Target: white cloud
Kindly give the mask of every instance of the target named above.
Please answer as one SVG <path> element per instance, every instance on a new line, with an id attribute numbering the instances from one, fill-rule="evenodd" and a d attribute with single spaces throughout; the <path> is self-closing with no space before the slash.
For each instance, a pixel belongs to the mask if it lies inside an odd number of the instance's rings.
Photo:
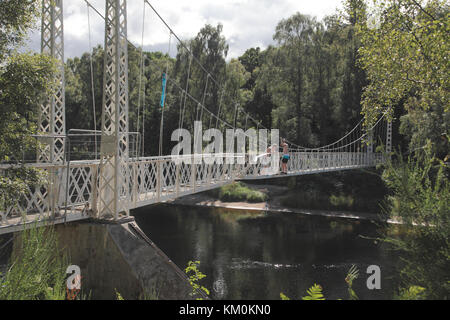
<path id="1" fill-rule="evenodd" d="M 230 45 L 229 58 L 239 57 L 247 48 L 258 46 L 265 47 L 273 42 L 272 38 L 277 24 L 282 18 L 287 18 L 297 12 L 313 15 L 320 19 L 326 15 L 333 14 L 337 7 L 341 7 L 341 0 L 276 0 L 222 0 L 218 1 L 204 0 L 192 0 L 188 1 L 172 0 L 151 0 L 150 2 L 181 39 L 193 38 L 206 23 L 214 24 L 223 23 L 223 33 Z M 84 0 L 66 0 L 64 4 L 65 42 L 65 57 L 79 56 L 84 52 L 89 51 L 88 32 L 87 6 Z M 149 49 L 167 50 L 169 38 L 169 32 L 147 4 L 145 10 L 144 48 Z M 143 0 L 128 0 L 128 37 L 136 45 L 141 45 L 143 12 Z M 103 44 L 104 38 L 104 22 L 92 9 L 90 11 L 92 45 Z M 39 51 L 40 36 L 39 31 L 31 33 L 29 48 Z M 104 0 L 89 0 L 89 2 L 103 14 L 105 9 Z M 175 54 L 173 39 L 171 54 Z"/>

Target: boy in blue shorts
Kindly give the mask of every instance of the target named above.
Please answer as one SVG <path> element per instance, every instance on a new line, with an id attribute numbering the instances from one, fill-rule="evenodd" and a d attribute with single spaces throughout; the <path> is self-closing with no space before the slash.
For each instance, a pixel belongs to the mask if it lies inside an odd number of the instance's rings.
<path id="1" fill-rule="evenodd" d="M 287 168 L 287 164 L 290 158 L 288 146 L 284 138 L 283 138 L 280 145 L 283 149 L 282 162 L 282 174 L 287 174 L 288 170 Z"/>

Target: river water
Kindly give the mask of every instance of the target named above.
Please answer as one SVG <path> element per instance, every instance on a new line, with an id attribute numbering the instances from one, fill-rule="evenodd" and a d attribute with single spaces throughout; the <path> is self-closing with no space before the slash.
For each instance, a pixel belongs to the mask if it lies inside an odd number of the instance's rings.
<path id="1" fill-rule="evenodd" d="M 351 266 L 355 264 L 359 270 L 359 277 L 354 283 L 354 289 L 360 299 L 391 299 L 394 292 L 396 275 L 394 270 L 395 253 L 388 250 L 385 245 L 375 240 L 382 225 L 363 220 L 354 220 L 287 213 L 266 213 L 215 208 L 166 205 L 162 204 L 139 209 L 133 212 L 140 227 L 181 269 L 185 268 L 189 261 L 197 260 L 201 262 L 199 270 L 208 276 L 200 283 L 210 290 L 212 299 L 280 299 L 280 291 L 292 299 L 298 299 L 306 295 L 306 290 L 316 283 L 322 285 L 326 299 L 348 299 L 348 294 L 345 277 Z M 381 290 L 369 290 L 366 283 L 369 276 L 366 272 L 369 265 L 378 265 L 381 270 Z"/>

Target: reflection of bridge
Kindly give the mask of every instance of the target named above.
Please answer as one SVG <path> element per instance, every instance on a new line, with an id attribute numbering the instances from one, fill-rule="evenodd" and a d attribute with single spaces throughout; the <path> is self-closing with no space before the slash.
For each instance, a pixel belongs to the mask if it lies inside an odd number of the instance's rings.
<path id="1" fill-rule="evenodd" d="M 42 148 L 37 152 L 38 163 L 26 166 L 42 169 L 47 175 L 46 182 L 40 185 L 29 185 L 26 193 L 12 206 L 0 212 L 0 234 L 20 230 L 22 224 L 38 220 L 58 223 L 88 218 L 115 219 L 129 215 L 130 210 L 136 208 L 177 198 L 181 196 L 213 189 L 237 180 L 261 179 L 354 169 L 373 166 L 384 161 L 383 154 L 373 152 L 377 139 L 381 139 L 389 153 L 391 146 L 391 125 L 382 118 L 365 134 L 361 122 L 341 139 L 329 145 L 319 148 L 309 149 L 290 144 L 288 174 L 283 176 L 279 170 L 266 176 L 263 162 L 250 163 L 246 154 L 244 163 L 227 164 L 229 157 L 240 158 L 235 155 L 223 155 L 224 163 L 209 160 L 207 156 L 197 162 L 177 162 L 169 156 L 130 158 L 128 126 L 128 85 L 126 23 L 126 0 L 106 0 L 106 27 L 103 105 L 100 160 L 68 161 L 65 156 L 69 138 L 65 133 L 64 74 L 62 62 L 58 80 L 58 87 L 54 95 L 41 107 L 40 126 L 41 132 L 40 139 Z M 53 56 L 61 62 L 64 61 L 62 0 L 43 0 L 44 9 L 42 51 Z M 209 125 L 214 117 L 216 124 L 220 121 L 230 128 L 236 128 L 220 118 L 220 106 L 218 114 L 214 114 L 185 90 L 179 89 L 186 99 L 191 99 L 210 116 Z M 252 118 L 241 109 L 234 108 L 235 119 L 241 112 L 246 118 L 244 131 L 247 129 L 247 120 Z M 9 166 L 1 165 L 0 173 L 7 174 Z M 214 78 L 208 74 L 207 81 Z"/>

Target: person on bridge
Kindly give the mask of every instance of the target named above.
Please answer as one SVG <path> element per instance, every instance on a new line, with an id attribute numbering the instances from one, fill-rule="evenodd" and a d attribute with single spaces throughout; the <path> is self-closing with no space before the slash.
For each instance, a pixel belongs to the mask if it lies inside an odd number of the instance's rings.
<path id="1" fill-rule="evenodd" d="M 287 165 L 290 158 L 289 151 L 289 147 L 287 143 L 286 142 L 285 138 L 282 138 L 281 144 L 279 145 L 283 148 L 282 163 L 282 174 L 287 174 L 288 172 Z"/>

